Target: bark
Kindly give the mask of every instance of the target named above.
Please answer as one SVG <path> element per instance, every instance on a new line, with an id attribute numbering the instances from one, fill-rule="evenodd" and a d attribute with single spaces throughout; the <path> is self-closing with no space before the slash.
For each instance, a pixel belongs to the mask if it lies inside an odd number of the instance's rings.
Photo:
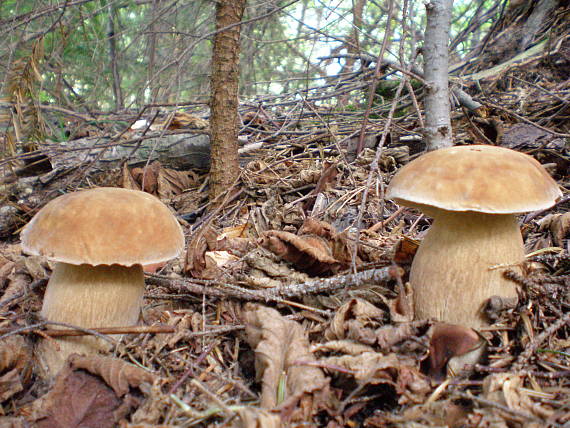
<path id="1" fill-rule="evenodd" d="M 558 3 L 558 0 L 540 0 L 533 12 L 529 17 L 522 29 L 522 40 L 518 49 L 518 53 L 525 51 L 532 41 L 540 31 L 546 20 L 552 13 L 555 9 Z"/>
<path id="2" fill-rule="evenodd" d="M 147 70 L 148 74 L 148 79 L 150 94 L 150 103 L 156 103 L 158 98 L 158 89 L 160 86 L 158 82 L 154 78 L 154 74 L 156 62 L 156 43 L 157 39 L 156 28 L 156 22 L 158 18 L 158 9 L 160 0 L 152 0 L 152 8 L 150 13 L 151 17 L 151 21 L 149 25 L 148 46 L 148 66 Z"/>
<path id="3" fill-rule="evenodd" d="M 123 109 L 124 104 L 121 86 L 121 79 L 120 77 L 117 59 L 116 36 L 116 8 L 112 4 L 108 4 L 108 38 L 109 48 L 110 64 L 112 75 L 113 90 L 115 101 L 115 108 L 117 112 Z"/>
<path id="4" fill-rule="evenodd" d="M 238 91 L 239 75 L 240 25 L 235 25 L 241 21 L 245 6 L 246 0 L 219 0 L 216 6 L 216 30 L 225 29 L 217 32 L 214 38 L 211 85 L 211 116 L 210 120 L 211 136 L 210 197 L 213 199 L 234 185 L 239 175 L 238 148 Z"/>
<path id="5" fill-rule="evenodd" d="M 426 82 L 425 108 L 426 124 L 424 133 L 428 151 L 447 147 L 452 146 L 452 131 L 450 117 L 450 108 L 448 82 L 448 45 L 453 0 L 432 0 L 426 4 L 427 20 L 423 53 L 424 57 L 424 75 Z"/>

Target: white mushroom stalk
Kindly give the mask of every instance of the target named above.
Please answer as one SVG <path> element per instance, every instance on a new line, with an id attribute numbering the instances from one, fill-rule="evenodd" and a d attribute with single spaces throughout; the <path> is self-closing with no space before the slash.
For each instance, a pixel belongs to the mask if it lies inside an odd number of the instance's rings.
<path id="1" fill-rule="evenodd" d="M 97 188 L 65 195 L 51 201 L 43 207 L 24 229 L 21 235 L 23 250 L 28 254 L 44 256 L 57 263 L 47 287 L 41 314 L 48 321 L 65 323 L 84 328 L 135 326 L 139 318 L 144 294 L 143 265 L 159 265 L 177 256 L 184 249 L 184 236 L 180 225 L 167 207 L 155 197 L 143 192 L 117 188 Z M 108 343 L 99 338 L 89 337 L 66 337 L 39 342 L 38 353 L 44 375 L 49 378 L 57 373 L 71 353 L 87 354 L 108 350 Z M 113 335 L 113 339 L 120 339 L 122 335 Z"/>
<path id="2" fill-rule="evenodd" d="M 141 265 L 126 267 L 115 265 L 108 266 L 74 265 L 66 263 L 57 263 L 50 278 L 48 287 L 45 294 L 41 314 L 44 319 L 90 328 L 109 327 L 121 327 L 135 325 L 139 319 L 145 288 L 143 271 Z M 58 349 L 47 341 L 41 341 L 37 354 L 44 365 L 58 371 L 67 357 L 72 353 L 89 354 L 107 350 L 110 343 L 93 337 L 63 337 L 57 339 Z M 119 340 L 121 335 L 112 335 L 112 339 Z"/>
<path id="3" fill-rule="evenodd" d="M 387 197 L 401 204 L 417 208 L 434 218 L 434 223 L 421 244 L 412 264 L 410 276 L 410 283 L 414 292 L 414 307 L 416 319 L 432 318 L 477 329 L 488 325 L 482 310 L 487 300 L 493 296 L 515 300 L 518 294 L 515 283 L 504 278 L 503 274 L 506 267 L 520 271 L 524 258 L 523 242 L 515 214 L 551 207 L 562 195 L 556 183 L 536 160 L 525 154 L 499 147 L 474 145 L 446 148 L 427 153 L 401 168 L 393 178 L 387 191 Z"/>
<path id="4" fill-rule="evenodd" d="M 520 272 L 524 256 L 522 237 L 515 215 L 495 215 L 471 212 L 467 213 L 438 210 L 434 215 L 434 221 L 416 253 L 410 274 L 410 281 L 413 285 L 416 319 L 433 318 L 455 324 L 478 328 L 486 324 L 486 319 L 482 310 L 490 297 L 495 295 L 504 298 L 513 298 L 516 302 L 517 292 L 514 283 L 502 276 L 506 267 Z"/>

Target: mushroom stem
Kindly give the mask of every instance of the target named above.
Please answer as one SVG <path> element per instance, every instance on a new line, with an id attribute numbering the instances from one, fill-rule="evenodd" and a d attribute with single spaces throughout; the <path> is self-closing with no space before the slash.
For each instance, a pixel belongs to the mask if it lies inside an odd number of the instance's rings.
<path id="1" fill-rule="evenodd" d="M 434 222 L 415 255 L 410 274 L 410 282 L 414 291 L 415 316 L 419 319 L 432 318 L 477 329 L 488 324 L 481 310 L 486 301 L 492 296 L 497 295 L 503 298 L 518 298 L 515 284 L 503 277 L 504 269 L 491 267 L 506 264 L 512 269 L 520 270 L 520 264 L 524 259 L 524 250 L 522 238 L 515 215 L 500 215 L 471 212 L 455 212 L 438 209 L 434 214 Z"/>
<path id="2" fill-rule="evenodd" d="M 45 293 L 41 314 L 46 320 L 71 324 L 87 328 L 129 326 L 137 323 L 141 308 L 144 291 L 144 277 L 142 265 L 127 267 L 116 265 L 73 265 L 61 262 L 56 264 Z M 41 341 L 39 354 L 45 370 L 54 375 L 61 369 L 66 358 L 73 353 L 89 354 L 108 349 L 108 343 L 93 337 L 67 337 Z"/>

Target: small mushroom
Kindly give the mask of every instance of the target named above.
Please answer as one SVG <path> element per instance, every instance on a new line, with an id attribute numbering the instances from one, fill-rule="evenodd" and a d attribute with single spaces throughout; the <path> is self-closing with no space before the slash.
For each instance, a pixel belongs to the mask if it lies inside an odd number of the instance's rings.
<path id="1" fill-rule="evenodd" d="M 139 191 L 116 188 L 97 188 L 64 195 L 53 200 L 43 207 L 23 230 L 21 236 L 23 251 L 29 254 L 45 256 L 56 263 L 45 293 L 41 314 L 46 320 L 65 323 L 87 328 L 128 326 L 136 324 L 139 318 L 145 288 L 144 283 L 143 266 L 165 262 L 179 255 L 184 247 L 184 235 L 176 219 L 165 205 L 152 195 Z M 43 369 L 48 376 L 56 374 L 70 353 L 88 354 L 107 349 L 108 345 L 100 339 L 92 337 L 68 337 L 51 341 L 43 340 L 39 345 L 38 353 Z"/>
<path id="2" fill-rule="evenodd" d="M 429 349 L 429 375 L 437 380 L 442 380 L 446 375 L 453 376 L 463 373 L 466 366 L 471 366 L 479 362 L 485 353 L 487 341 L 474 330 L 466 327 L 442 323 L 436 323 L 432 328 Z"/>
<path id="3" fill-rule="evenodd" d="M 417 319 L 432 318 L 477 329 L 488 324 L 481 309 L 488 298 L 495 296 L 517 299 L 517 291 L 514 283 L 504 278 L 502 264 L 518 270 L 524 259 L 524 250 L 522 237 L 515 214 L 551 207 L 562 195 L 556 183 L 536 160 L 529 156 L 512 150 L 493 146 L 476 145 L 452 147 L 427 153 L 401 168 L 391 181 L 386 196 L 401 204 L 417 208 L 434 219 L 433 224 L 423 240 L 413 261 L 410 274 L 410 281 L 414 294 L 414 310 Z"/>

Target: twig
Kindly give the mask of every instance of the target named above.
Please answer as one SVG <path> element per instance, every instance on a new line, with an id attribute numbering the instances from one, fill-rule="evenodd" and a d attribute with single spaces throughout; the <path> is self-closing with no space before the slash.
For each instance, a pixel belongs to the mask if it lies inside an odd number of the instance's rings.
<path id="1" fill-rule="evenodd" d="M 282 286 L 271 289 L 263 290 L 258 293 L 266 299 L 269 300 L 279 296 L 285 298 L 296 297 L 325 292 L 329 292 L 356 286 L 365 282 L 374 283 L 376 284 L 389 281 L 401 274 L 401 268 L 393 266 L 359 272 L 355 274 L 349 274 L 302 283 Z"/>
<path id="2" fill-rule="evenodd" d="M 484 406 L 488 407 L 492 407 L 500 410 L 523 420 L 528 420 L 536 422 L 544 425 L 544 420 L 533 415 L 522 411 L 510 408 L 505 405 L 483 398 L 469 394 L 460 392 L 453 392 L 451 397 L 455 397 L 467 400 L 471 400 L 476 402 Z M 555 427 L 561 427 L 561 425 L 549 422 L 548 426 Z"/>
<path id="3" fill-rule="evenodd" d="M 150 333 L 159 334 L 176 332 L 176 327 L 169 325 L 133 325 L 135 326 L 119 327 L 102 327 L 88 329 L 101 334 L 137 334 Z M 42 335 L 54 337 L 75 336 L 86 336 L 92 334 L 90 331 L 84 330 L 63 330 L 49 329 L 41 330 Z M 17 329 L 12 330 L 8 329 L 0 329 L 0 334 L 11 333 L 18 330 L 18 333 L 27 334 L 36 334 L 38 333 L 37 329 L 45 325 L 45 323 L 41 323 L 28 326 L 22 329 Z"/>
<path id="4" fill-rule="evenodd" d="M 527 223 L 544 213 L 553 209 L 555 206 L 563 204 L 569 201 L 570 201 L 570 196 L 566 196 L 555 203 L 555 205 L 546 209 L 535 211 L 526 215 L 523 219 L 523 223 Z"/>
<path id="5" fill-rule="evenodd" d="M 533 122 L 530 120 L 508 109 L 498 105 L 485 101 L 484 104 L 485 105 L 501 111 L 513 116 L 519 120 L 529 124 L 538 128 L 550 134 L 560 137 L 570 137 L 570 134 L 557 132 Z"/>
<path id="6" fill-rule="evenodd" d="M 23 297 L 28 293 L 39 287 L 44 285 L 47 283 L 47 279 L 39 279 L 30 284 L 26 289 L 20 292 L 13 296 L 12 297 L 0 302 L 0 308 L 1 308 L 8 305 L 13 303 L 14 301 Z"/>
<path id="7" fill-rule="evenodd" d="M 85 328 L 66 323 L 49 321 L 44 321 L 39 323 L 16 329 L 7 332 L 1 335 L 0 339 L 14 335 L 19 334 L 24 334 L 35 333 L 40 335 L 45 336 L 44 330 L 38 330 L 38 329 L 47 325 L 52 325 L 64 327 L 82 332 L 86 335 L 92 335 L 109 342 L 113 345 L 116 345 L 116 340 L 113 339 L 104 334 L 92 329 Z"/>
<path id="8" fill-rule="evenodd" d="M 521 371 L 528 361 L 545 340 L 566 324 L 570 323 L 570 311 L 563 316 L 563 317 L 559 319 L 534 338 L 529 344 L 524 351 L 520 354 L 512 368 L 514 372 Z"/>
<path id="9" fill-rule="evenodd" d="M 251 290 L 236 285 L 213 281 L 175 279 L 157 274 L 147 274 L 148 282 L 174 289 L 178 292 L 189 292 L 194 294 L 222 298 L 233 298 L 248 301 L 271 301 L 282 302 L 282 299 L 326 292 L 330 292 L 358 285 L 363 282 L 380 283 L 387 282 L 402 274 L 399 267 L 391 266 L 378 269 L 371 269 L 354 274 L 338 275 L 334 277 L 294 284 L 286 285 L 270 289 L 260 290 Z"/>

